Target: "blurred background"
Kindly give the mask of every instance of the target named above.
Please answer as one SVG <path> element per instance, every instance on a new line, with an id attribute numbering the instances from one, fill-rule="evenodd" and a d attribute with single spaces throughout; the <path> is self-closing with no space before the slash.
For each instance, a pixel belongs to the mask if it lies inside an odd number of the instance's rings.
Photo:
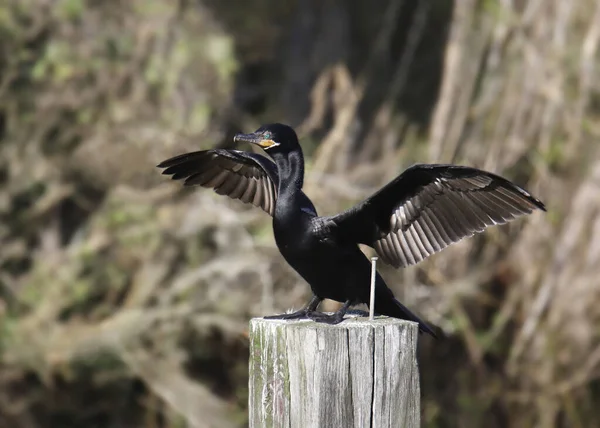
<path id="1" fill-rule="evenodd" d="M 275 246 L 268 215 L 203 189 L 183 189 L 160 175 L 156 163 L 186 151 L 231 146 L 234 132 L 252 131 L 265 122 L 283 121 L 297 128 L 308 162 L 305 190 L 322 214 L 333 214 L 361 200 L 415 162 L 458 163 L 496 172 L 527 188 L 546 203 L 549 209 L 452 246 L 418 266 L 402 270 L 379 267 L 400 300 L 446 333 L 443 341 L 421 336 L 419 347 L 424 427 L 600 427 L 600 73 L 598 66 L 600 3 L 592 0 L 278 0 L 3 0 L 0 11 L 0 426 L 19 428 L 56 427 L 138 427 L 149 428 L 244 427 L 247 423 L 248 319 L 305 304 L 310 288 L 284 263 Z"/>

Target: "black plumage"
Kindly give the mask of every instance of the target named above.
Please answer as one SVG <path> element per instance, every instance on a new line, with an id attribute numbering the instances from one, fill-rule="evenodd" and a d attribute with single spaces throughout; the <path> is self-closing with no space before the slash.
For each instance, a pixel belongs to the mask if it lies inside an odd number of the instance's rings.
<path id="1" fill-rule="evenodd" d="M 158 166 L 165 169 L 162 174 L 172 175 L 173 180 L 185 179 L 184 186 L 198 185 L 209 188 L 213 188 L 218 194 L 225 195 L 259 207 L 269 214 L 273 216 L 277 194 L 277 185 L 279 181 L 277 168 L 273 162 L 263 156 L 252 153 L 234 150 L 216 149 L 185 154 L 166 160 Z"/>
<path id="2" fill-rule="evenodd" d="M 370 262 L 358 247 L 359 242 L 373 247 L 383 261 L 397 267 L 405 267 L 419 262 L 449 245 L 495 224 L 502 224 L 538 209 L 545 210 L 543 203 L 518 186 L 499 176 L 473 168 L 451 165 L 414 165 L 363 202 L 335 216 L 319 217 L 311 201 L 302 191 L 304 172 L 303 154 L 294 129 L 282 124 L 264 125 L 252 134 L 236 134 L 235 141 L 256 144 L 265 149 L 275 162 L 263 156 L 242 151 L 218 149 L 194 152 L 168 159 L 157 166 L 174 179 L 185 179 L 184 184 L 213 188 L 216 192 L 257 206 L 273 216 L 273 227 L 276 243 L 283 257 L 310 285 L 314 295 L 307 307 L 294 313 L 278 315 L 273 317 L 288 319 L 307 317 L 321 322 L 338 323 L 352 304 L 369 303 Z M 375 313 L 418 322 L 421 331 L 434 334 L 430 328 L 396 299 L 378 273 L 376 279 Z M 345 303 L 333 316 L 315 311 L 324 297 Z"/>

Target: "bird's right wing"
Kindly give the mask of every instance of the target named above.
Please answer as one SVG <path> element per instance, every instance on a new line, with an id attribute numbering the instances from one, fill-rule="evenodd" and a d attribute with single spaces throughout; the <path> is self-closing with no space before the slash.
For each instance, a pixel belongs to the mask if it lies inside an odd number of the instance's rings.
<path id="1" fill-rule="evenodd" d="M 263 156 L 252 153 L 234 150 L 214 149 L 183 154 L 163 161 L 157 167 L 165 169 L 162 174 L 171 175 L 174 180 L 185 179 L 184 186 L 198 185 L 208 188 L 212 188 L 219 194 L 225 195 L 259 207 L 272 216 L 274 212 L 279 179 L 276 165 L 270 160 Z"/>
<path id="2" fill-rule="evenodd" d="M 372 196 L 356 206 L 327 220 L 335 224 L 340 239 L 347 239 L 373 247 L 385 262 L 396 267 L 403 267 L 417 263 L 451 244 L 493 225 L 502 224 L 538 209 L 545 210 L 543 203 L 518 186 L 505 179 L 494 174 L 473 168 L 449 165 L 414 165 Z"/>

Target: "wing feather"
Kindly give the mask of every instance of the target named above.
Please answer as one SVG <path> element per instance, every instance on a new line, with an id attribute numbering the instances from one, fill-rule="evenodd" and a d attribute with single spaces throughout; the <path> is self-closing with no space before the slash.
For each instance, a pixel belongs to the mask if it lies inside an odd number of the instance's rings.
<path id="1" fill-rule="evenodd" d="M 232 190 L 229 194 L 228 196 L 233 199 L 240 199 L 241 201 L 241 197 L 245 191 L 250 185 L 252 181 L 247 179 L 244 177 L 239 179 L 237 185 Z"/>
<path id="2" fill-rule="evenodd" d="M 197 185 L 208 188 L 212 188 L 219 194 L 228 196 L 259 207 L 271 215 L 273 215 L 276 203 L 279 179 L 276 165 L 270 160 L 263 156 L 252 153 L 234 150 L 215 149 L 188 153 L 168 159 L 158 165 L 159 168 L 165 168 L 163 174 L 170 175 L 175 180 L 185 179 L 184 186 Z"/>
<path id="3" fill-rule="evenodd" d="M 539 209 L 545 211 L 544 204 L 526 191 L 507 180 L 494 174 L 473 168 L 448 165 L 414 165 L 375 194 L 360 204 L 330 219 L 337 225 L 339 233 L 360 243 L 372 246 L 384 261 L 396 267 L 404 267 L 418 262 L 454 243 L 496 224 L 502 224 Z"/>
<path id="4" fill-rule="evenodd" d="M 254 195 L 256 191 L 258 181 L 256 179 L 252 178 L 248 182 L 243 194 L 240 198 L 241 201 L 245 203 L 251 203 L 254 197 Z"/>

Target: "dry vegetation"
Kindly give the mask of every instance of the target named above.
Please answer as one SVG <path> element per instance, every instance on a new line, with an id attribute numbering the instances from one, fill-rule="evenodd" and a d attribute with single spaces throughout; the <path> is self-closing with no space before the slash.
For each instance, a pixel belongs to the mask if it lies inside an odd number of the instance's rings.
<path id="1" fill-rule="evenodd" d="M 230 144 L 232 133 L 278 119 L 297 126 L 310 161 L 306 189 L 322 213 L 331 213 L 352 204 L 416 161 L 453 162 L 501 172 L 545 200 L 549 211 L 460 243 L 415 268 L 382 271 L 404 301 L 445 331 L 447 338 L 436 342 L 424 337 L 420 346 L 424 427 L 591 427 L 600 425 L 600 165 L 600 94 L 599 77 L 600 3 L 590 0 L 458 0 L 383 1 L 376 11 L 371 1 L 151 0 L 145 2 L 74 0 L 5 0 L 0 8 L 0 426 L 19 428 L 59 427 L 234 427 L 246 424 L 247 319 L 303 303 L 309 288 L 284 264 L 274 246 L 269 221 L 263 213 L 203 191 L 185 191 L 163 179 L 153 167 L 158 161 L 183 151 Z"/>

